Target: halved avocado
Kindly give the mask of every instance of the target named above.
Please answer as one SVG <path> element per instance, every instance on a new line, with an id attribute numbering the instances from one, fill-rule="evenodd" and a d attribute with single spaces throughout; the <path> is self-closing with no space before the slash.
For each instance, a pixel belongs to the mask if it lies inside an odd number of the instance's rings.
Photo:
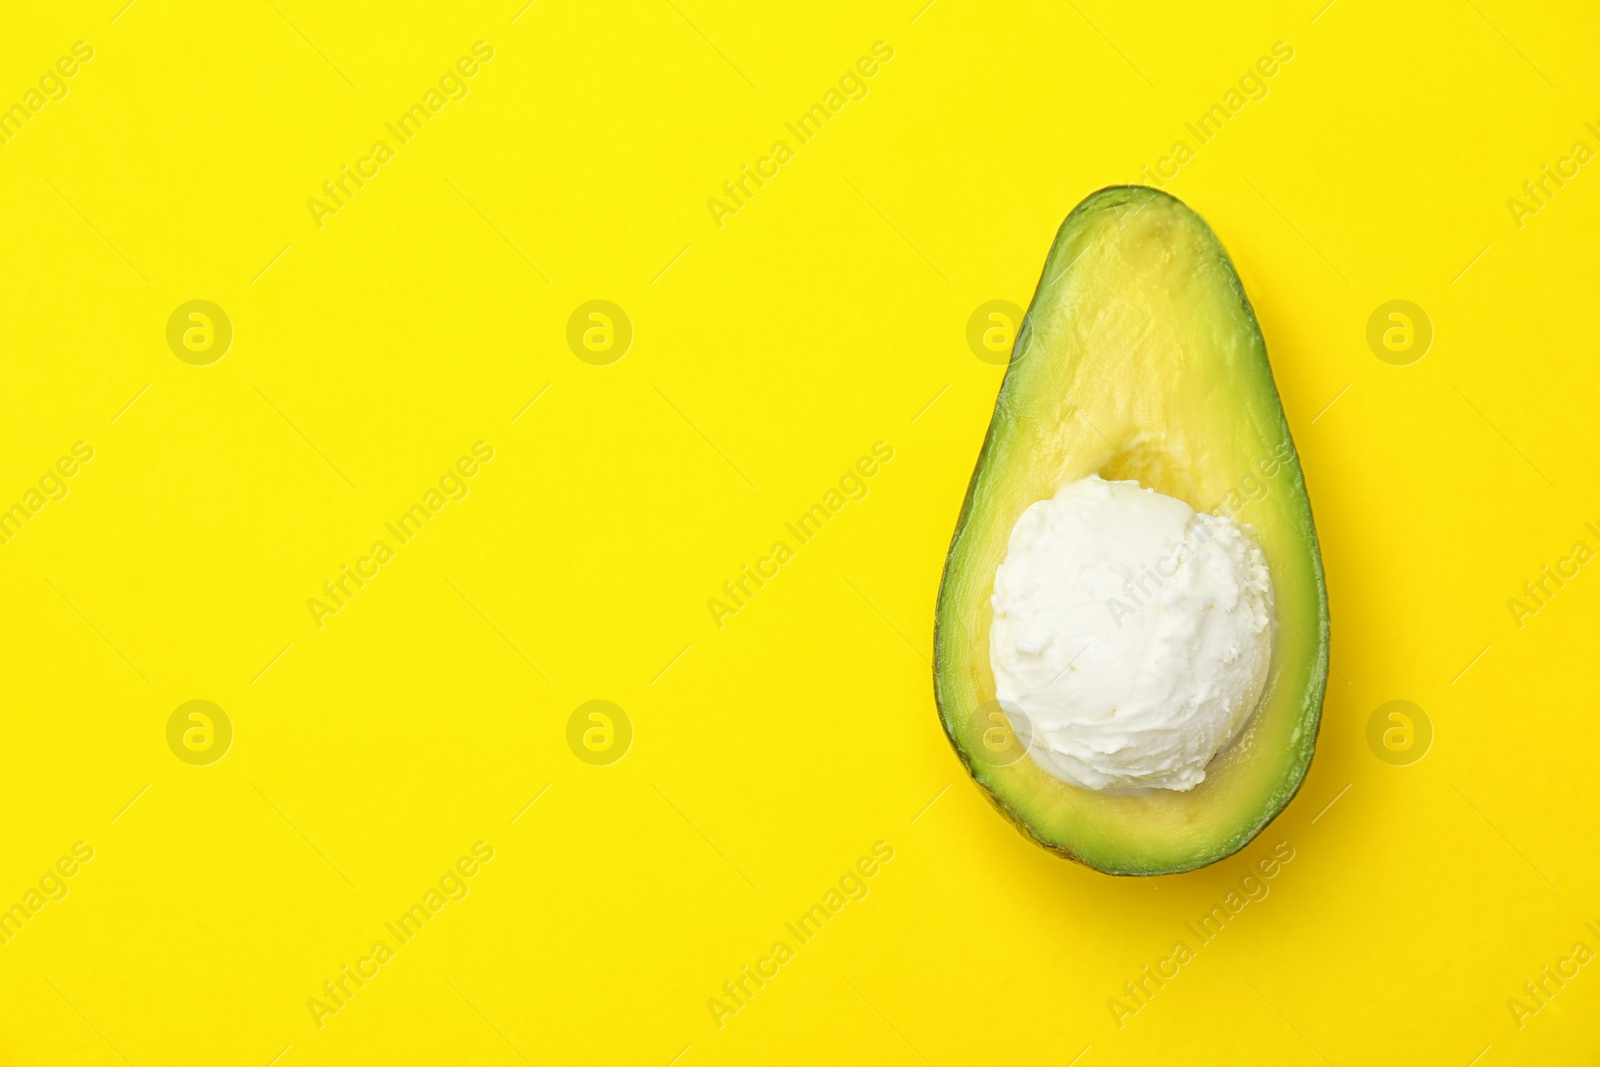
<path id="1" fill-rule="evenodd" d="M 1223 859 L 1251 841 L 1296 794 L 1313 756 L 1328 668 L 1329 619 L 1321 558 L 1305 485 L 1253 310 L 1223 246 L 1198 214 L 1168 194 L 1138 186 L 1105 188 L 1082 201 L 1061 225 L 1017 339 L 948 554 L 936 614 L 934 682 L 945 731 L 974 779 L 1024 834 L 1047 849 L 1110 874 L 1149 875 L 1187 871 Z M 1190 791 L 1099 792 L 1067 784 L 1038 767 L 997 702 L 990 661 L 991 594 L 1013 527 L 1024 510 L 1067 483 L 1096 473 L 1107 479 L 1132 479 L 1205 512 L 1230 515 L 1252 527 L 1268 561 L 1275 597 L 1271 664 L 1263 697 L 1239 736 L 1209 763 L 1205 781 Z"/>

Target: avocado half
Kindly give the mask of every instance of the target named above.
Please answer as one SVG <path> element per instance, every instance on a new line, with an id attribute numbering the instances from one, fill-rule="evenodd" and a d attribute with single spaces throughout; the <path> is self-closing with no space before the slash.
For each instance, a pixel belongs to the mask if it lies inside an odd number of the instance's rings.
<path id="1" fill-rule="evenodd" d="M 1169 194 L 1140 186 L 1118 186 L 1094 192 L 1061 225 L 1016 341 L 947 557 L 936 611 L 934 683 L 942 725 L 972 777 L 1026 836 L 1051 851 L 1112 875 L 1154 875 L 1192 870 L 1229 856 L 1253 839 L 1294 797 L 1312 761 L 1329 663 L 1329 619 L 1322 563 L 1305 484 L 1255 315 L 1228 255 L 1201 217 Z M 1231 516 L 1252 527 L 1267 559 L 1276 598 L 1272 654 L 1265 694 L 1239 736 L 1207 765 L 1205 782 L 1187 792 L 1158 789 L 1104 793 L 1073 786 L 1043 771 L 1028 754 L 1027 724 L 1001 712 L 990 667 L 991 594 L 1013 527 L 1024 510 L 1065 484 L 1096 473 L 1106 479 L 1131 479 L 1203 511 Z"/>

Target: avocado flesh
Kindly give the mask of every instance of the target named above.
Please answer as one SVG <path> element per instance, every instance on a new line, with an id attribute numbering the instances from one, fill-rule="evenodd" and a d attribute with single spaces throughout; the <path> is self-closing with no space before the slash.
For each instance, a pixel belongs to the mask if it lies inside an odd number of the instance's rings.
<path id="1" fill-rule="evenodd" d="M 1011 358 L 949 551 L 936 612 L 934 677 L 937 703 L 947 733 L 971 775 L 1021 831 L 1040 845 L 1109 874 L 1148 875 L 1189 871 L 1226 857 L 1250 842 L 1294 796 L 1312 760 L 1328 667 L 1329 620 L 1321 561 L 1308 496 L 1255 316 L 1226 252 L 1204 221 L 1176 198 L 1146 187 L 1111 187 L 1089 196 L 1068 216 L 1058 233 Z M 1095 473 L 1109 479 L 1132 479 L 1202 511 L 1230 515 L 1252 527 L 1267 559 L 1276 598 L 1271 664 L 1263 699 L 1237 738 L 1211 761 L 1204 783 L 1187 792 L 1158 789 L 1104 793 L 1073 786 L 1043 771 L 997 724 L 989 635 L 994 578 L 1019 515 L 1063 485 Z"/>

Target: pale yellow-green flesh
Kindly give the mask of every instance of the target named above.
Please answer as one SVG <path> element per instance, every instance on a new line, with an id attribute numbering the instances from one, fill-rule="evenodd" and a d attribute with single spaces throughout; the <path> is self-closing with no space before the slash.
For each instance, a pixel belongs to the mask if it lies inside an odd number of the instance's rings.
<path id="1" fill-rule="evenodd" d="M 938 609 L 935 680 L 941 715 L 958 752 L 998 805 L 1038 842 L 1108 873 L 1151 874 L 1187 870 L 1220 859 L 1246 844 L 1292 797 L 1311 762 L 1326 677 L 1328 624 L 1320 558 L 1306 491 L 1254 316 L 1225 252 L 1201 218 L 1171 197 L 1136 186 L 1097 192 L 1069 216 L 1055 242 L 1011 363 L 949 556 Z M 1016 520 L 1027 507 L 1069 482 L 1092 474 L 1135 480 L 1203 511 L 1231 515 L 1252 527 L 1269 563 L 1276 605 L 1271 665 L 1265 696 L 1239 738 L 1208 765 L 1205 782 L 1188 792 L 1103 793 L 1067 785 L 1025 756 L 1007 765 L 991 745 L 1006 740 L 995 728 L 989 635 L 994 577 Z"/>

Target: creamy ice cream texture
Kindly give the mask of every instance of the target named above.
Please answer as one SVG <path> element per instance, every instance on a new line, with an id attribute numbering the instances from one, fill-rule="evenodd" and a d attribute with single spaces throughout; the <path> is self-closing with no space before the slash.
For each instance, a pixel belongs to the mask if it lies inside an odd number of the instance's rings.
<path id="1" fill-rule="evenodd" d="M 1250 528 L 1230 518 L 1195 512 L 1188 504 L 1129 481 L 1106 481 L 1092 474 L 1029 506 L 1017 520 L 995 579 L 990 657 L 998 698 L 1034 762 L 1055 777 L 1092 790 L 1156 788 L 1187 791 L 1205 780 L 1207 764 L 1236 737 L 1258 705 L 1266 685 L 1272 649 L 1272 589 L 1266 559 Z"/>

